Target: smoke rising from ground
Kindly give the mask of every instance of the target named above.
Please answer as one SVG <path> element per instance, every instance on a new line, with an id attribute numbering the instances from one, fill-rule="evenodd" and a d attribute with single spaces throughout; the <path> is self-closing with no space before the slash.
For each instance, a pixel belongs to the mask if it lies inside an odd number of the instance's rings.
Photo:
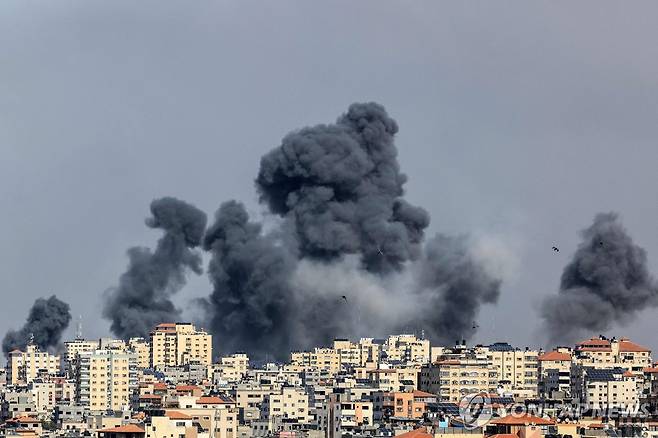
<path id="1" fill-rule="evenodd" d="M 437 235 L 427 243 L 423 257 L 418 264 L 417 282 L 418 290 L 414 301 L 419 303 L 425 311 L 419 314 L 419 324 L 424 328 L 431 339 L 445 345 L 460 339 L 468 339 L 477 331 L 476 321 L 481 304 L 495 304 L 500 294 L 501 280 L 491 275 L 485 266 L 473 253 L 472 245 L 466 236 L 456 236 Z"/>
<path id="2" fill-rule="evenodd" d="M 70 306 L 53 295 L 47 299 L 43 298 L 38 298 L 34 303 L 30 310 L 26 321 L 23 327 L 17 331 L 9 331 L 5 336 L 2 343 L 3 352 L 6 354 L 15 349 L 19 349 L 24 351 L 26 346 L 33 336 L 34 344 L 44 351 L 56 347 L 59 343 L 62 334 L 71 321 Z"/>
<path id="3" fill-rule="evenodd" d="M 117 336 L 123 339 L 134 337 L 147 337 L 150 331 L 159 323 L 178 320 L 180 313 L 171 300 L 171 295 L 181 289 L 186 282 L 186 277 L 188 270 L 200 275 L 202 271 L 202 260 L 200 254 L 193 249 L 200 245 L 205 231 L 207 218 L 205 213 L 188 203 L 171 197 L 153 200 L 150 206 L 152 216 L 145 221 L 148 227 L 164 230 L 164 234 L 157 244 L 155 251 L 142 247 L 133 247 L 128 250 L 129 264 L 125 273 L 120 277 L 119 286 L 109 291 L 103 310 L 103 316 L 111 321 L 111 331 Z"/>
<path id="4" fill-rule="evenodd" d="M 208 300 L 210 323 L 217 344 L 225 351 L 245 350 L 251 352 L 270 352 L 274 355 L 286 355 L 290 349 L 295 335 L 290 329 L 297 313 L 289 280 L 296 265 L 296 260 L 285 247 L 278 245 L 273 236 L 263 234 L 261 224 L 250 221 L 244 206 L 236 201 L 230 201 L 221 205 L 215 216 L 215 221 L 208 230 L 203 243 L 205 249 L 213 254 L 208 270 L 214 289 Z"/>
<path id="5" fill-rule="evenodd" d="M 403 198 L 403 186 L 407 178 L 400 171 L 393 139 L 398 130 L 397 124 L 378 103 L 352 104 L 347 112 L 335 124 L 310 127 L 291 133 L 284 138 L 281 145 L 263 157 L 257 179 L 257 187 L 262 199 L 272 212 L 285 217 L 294 224 L 301 256 L 327 261 L 334 260 L 345 254 L 359 254 L 367 270 L 379 272 L 401 269 L 404 262 L 418 257 L 424 229 L 429 225 L 429 216 L 424 209 L 410 205 Z"/>
<path id="6" fill-rule="evenodd" d="M 481 305 L 496 302 L 501 281 L 487 269 L 467 238 L 435 237 L 423 248 L 424 231 L 430 223 L 425 209 L 411 205 L 403 199 L 406 176 L 400 171 L 394 139 L 399 127 L 380 104 L 352 104 L 335 124 L 307 127 L 286 136 L 280 145 L 262 158 L 256 184 L 261 200 L 270 212 L 281 218 L 273 232 L 265 233 L 259 223 L 250 220 L 243 206 L 234 200 L 222 205 L 204 240 L 204 248 L 212 253 L 209 274 L 215 290 L 205 302 L 216 344 L 225 353 L 244 349 L 254 358 L 276 357 L 285 358 L 290 349 L 303 349 L 328 343 L 335 337 L 387 335 L 400 330 L 425 331 L 433 341 L 450 343 L 459 338 L 468 338 L 474 334 L 473 322 Z"/>
<path id="7" fill-rule="evenodd" d="M 613 213 L 597 214 L 592 225 L 582 232 L 582 241 L 572 259 L 563 271 L 560 288 L 558 295 L 545 299 L 542 314 L 552 343 L 569 343 L 586 334 L 598 333 L 607 329 L 614 323 L 625 323 L 639 311 L 647 307 L 658 305 L 658 285 L 648 270 L 645 250 L 635 244 L 623 226 L 617 214 Z"/>

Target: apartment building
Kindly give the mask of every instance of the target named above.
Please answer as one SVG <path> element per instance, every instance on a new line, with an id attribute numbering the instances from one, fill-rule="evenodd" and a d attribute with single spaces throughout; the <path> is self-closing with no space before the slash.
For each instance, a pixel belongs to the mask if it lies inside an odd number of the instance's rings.
<path id="1" fill-rule="evenodd" d="M 388 337 L 382 347 L 382 357 L 389 361 L 396 361 L 413 362 L 422 364 L 430 362 L 430 341 L 426 339 L 421 339 L 412 334 L 402 334 L 398 335 L 393 335 Z"/>
<path id="2" fill-rule="evenodd" d="M 333 349 L 338 358 L 338 362 L 342 368 L 354 368 L 362 365 L 362 352 L 360 343 L 354 343 L 346 339 L 335 339 L 333 343 Z"/>
<path id="3" fill-rule="evenodd" d="M 133 391 L 137 386 L 137 357 L 135 353 L 129 353 L 116 350 L 97 350 L 93 352 L 83 352 L 78 354 L 78 363 L 76 379 L 76 401 L 79 405 L 88 407 L 91 412 L 119 411 L 129 408 Z"/>
<path id="4" fill-rule="evenodd" d="M 387 392 L 379 391 L 372 394 L 374 413 L 374 418 L 379 421 L 384 417 L 391 417 L 413 419 L 422 419 L 427 410 L 428 403 L 436 403 L 437 399 L 437 395 L 416 390 L 407 392 Z"/>
<path id="5" fill-rule="evenodd" d="M 376 368 L 379 364 L 381 355 L 382 347 L 382 343 L 371 338 L 361 338 L 359 342 L 360 347 L 361 351 L 361 367 L 372 368 Z"/>
<path id="6" fill-rule="evenodd" d="M 332 376 L 339 372 L 341 368 L 340 355 L 332 348 L 316 348 L 312 351 L 291 352 L 291 365 L 296 367 L 323 370 L 328 372 Z"/>
<path id="7" fill-rule="evenodd" d="M 240 421 L 248 425 L 253 421 L 260 419 L 260 407 L 266 395 L 272 394 L 280 392 L 280 385 L 276 384 L 269 384 L 249 382 L 250 383 L 241 383 L 236 386 L 235 391 L 235 395 Z"/>
<path id="8" fill-rule="evenodd" d="M 418 389 L 419 376 L 421 371 L 420 365 L 416 366 L 407 366 L 402 365 L 394 367 L 382 368 L 371 370 L 366 370 L 367 379 L 373 387 L 385 391 L 401 391 Z"/>
<path id="9" fill-rule="evenodd" d="M 212 361 L 212 335 L 202 330 L 197 330 L 193 324 L 189 323 L 164 323 L 158 325 L 151 334 L 150 341 L 150 366 L 154 368 L 166 366 L 177 366 L 184 365 L 191 362 L 197 362 L 206 365 L 210 365 Z"/>
<path id="10" fill-rule="evenodd" d="M 231 355 L 221 357 L 219 363 L 211 365 L 208 369 L 209 376 L 216 382 L 235 383 L 240 381 L 246 375 L 249 368 L 249 357 L 244 353 L 236 353 Z"/>
<path id="11" fill-rule="evenodd" d="M 551 351 L 543 354 L 538 357 L 539 368 L 538 391 L 540 396 L 551 398 L 561 398 L 570 396 L 571 382 L 570 376 L 572 360 L 571 350 L 567 348 L 562 348 L 557 350 Z"/>
<path id="12" fill-rule="evenodd" d="M 277 393 L 264 395 L 260 410 L 261 414 L 261 419 L 267 420 L 273 417 L 279 417 L 296 421 L 300 423 L 307 423 L 309 420 L 309 398 L 304 388 L 285 386 Z"/>
<path id="13" fill-rule="evenodd" d="M 57 375 L 60 371 L 60 356 L 56 355 L 52 355 L 47 352 L 42 352 L 35 344 L 31 344 L 26 347 L 26 351 L 15 350 L 9 353 L 7 360 L 7 365 L 6 378 L 7 384 L 13 385 L 30 383 L 39 376 L 46 375 Z"/>
<path id="14" fill-rule="evenodd" d="M 99 349 L 99 340 L 95 340 L 75 339 L 75 340 L 64 342 L 65 352 L 64 356 L 65 364 L 65 371 L 72 377 L 75 373 L 75 362 L 79 353 L 93 351 Z"/>
<path id="15" fill-rule="evenodd" d="M 421 370 L 420 377 L 420 389 L 426 392 L 437 394 L 441 402 L 458 402 L 466 395 L 482 392 L 489 393 L 495 391 L 497 387 L 496 372 L 492 371 L 486 358 L 480 357 L 465 357 L 460 359 L 453 359 L 441 360 L 431 364 L 424 365 Z"/>
<path id="16" fill-rule="evenodd" d="M 574 350 L 574 362 L 579 365 L 586 367 L 612 368 L 619 367 L 634 372 L 642 372 L 643 368 L 651 366 L 651 350 L 633 342 L 626 338 L 622 338 L 618 339 L 614 338 L 609 339 L 603 336 L 586 340 L 577 344 Z"/>
<path id="17" fill-rule="evenodd" d="M 523 349 L 516 348 L 507 343 L 495 343 L 491 345 L 482 347 L 476 347 L 477 353 L 486 355 L 490 368 L 490 377 L 496 378 L 498 387 L 507 394 L 511 394 L 520 399 L 537 397 L 538 391 L 538 364 L 539 350 Z"/>
<path id="18" fill-rule="evenodd" d="M 127 347 L 131 351 L 136 354 L 137 360 L 136 364 L 138 369 L 145 369 L 150 367 L 150 345 L 149 341 L 143 338 L 138 337 L 129 339 Z"/>
<path id="19" fill-rule="evenodd" d="M 606 406 L 627 407 L 633 407 L 638 404 L 640 395 L 639 386 L 639 377 L 631 372 L 622 368 L 617 367 L 604 369 L 588 368 L 584 369 L 578 385 L 578 394 L 581 401 L 591 406 L 595 406 L 602 407 Z"/>
<path id="20" fill-rule="evenodd" d="M 180 396 L 178 399 L 178 406 L 175 410 L 190 417 L 199 427 L 202 434 L 215 438 L 236 438 L 238 431 L 238 412 L 235 401 L 227 396 Z"/>
<path id="21" fill-rule="evenodd" d="M 390 336 L 384 341 L 371 338 L 363 338 L 356 342 L 352 342 L 347 339 L 335 339 L 331 348 L 317 348 L 308 352 L 291 352 L 291 365 L 300 369 L 307 368 L 314 368 L 328 371 L 332 376 L 343 370 L 359 368 L 376 369 L 382 361 L 393 363 L 415 363 L 419 365 L 428 362 L 430 357 L 430 341 L 408 334 Z"/>

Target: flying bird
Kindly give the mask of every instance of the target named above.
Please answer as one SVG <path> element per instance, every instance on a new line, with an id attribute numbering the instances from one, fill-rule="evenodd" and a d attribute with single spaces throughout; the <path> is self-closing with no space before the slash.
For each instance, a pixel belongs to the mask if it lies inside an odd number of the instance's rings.
<path id="1" fill-rule="evenodd" d="M 558 252 L 560 251 L 558 247 L 554 246 L 552 248 L 554 252 Z"/>
<path id="2" fill-rule="evenodd" d="M 342 295 L 341 298 L 347 303 L 348 301 L 346 296 L 344 295 Z"/>
<path id="3" fill-rule="evenodd" d="M 384 252 L 383 252 L 379 246 L 377 246 L 377 249 L 380 255 L 385 256 Z"/>
<path id="4" fill-rule="evenodd" d="M 479 325 L 475 322 L 473 322 L 472 330 L 473 329 L 478 329 L 479 327 Z"/>

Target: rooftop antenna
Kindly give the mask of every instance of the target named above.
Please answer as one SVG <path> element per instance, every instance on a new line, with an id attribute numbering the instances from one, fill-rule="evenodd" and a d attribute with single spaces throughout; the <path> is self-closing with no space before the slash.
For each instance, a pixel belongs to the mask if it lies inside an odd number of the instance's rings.
<path id="1" fill-rule="evenodd" d="M 78 320 L 76 327 L 76 331 L 75 336 L 77 340 L 81 340 L 83 339 L 82 328 L 82 315 L 79 315 Z"/>

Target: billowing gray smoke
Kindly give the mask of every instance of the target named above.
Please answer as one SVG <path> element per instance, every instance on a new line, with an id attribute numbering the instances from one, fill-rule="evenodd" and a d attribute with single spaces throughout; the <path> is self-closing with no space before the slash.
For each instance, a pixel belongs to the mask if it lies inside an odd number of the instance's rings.
<path id="1" fill-rule="evenodd" d="M 192 249 L 200 245 L 204 234 L 207 220 L 206 214 L 192 205 L 171 197 L 166 197 L 152 201 L 150 208 L 152 216 L 146 220 L 147 226 L 164 230 L 164 235 L 158 242 L 155 251 L 142 247 L 133 247 L 128 250 L 129 262 L 127 270 L 120 278 L 119 286 L 109 291 L 103 311 L 104 317 L 111 320 L 111 329 L 114 334 L 124 339 L 132 337 L 146 337 L 157 323 L 176 321 L 180 313 L 171 300 L 171 295 L 180 290 L 185 283 L 188 270 L 200 275 L 202 271 L 200 254 Z"/>
<path id="2" fill-rule="evenodd" d="M 399 330 L 424 330 L 436 341 L 450 342 L 473 335 L 473 322 L 481 304 L 496 302 L 501 282 L 489 274 L 473 254 L 466 238 L 436 237 L 423 252 L 424 231 L 430 222 L 426 211 L 403 200 L 403 186 L 407 178 L 400 170 L 393 138 L 399 127 L 379 104 L 353 104 L 336 123 L 305 128 L 287 135 L 279 146 L 263 157 L 256 183 L 262 201 L 280 220 L 272 233 L 263 232 L 261 225 L 250 220 L 242 205 L 234 201 L 223 204 L 217 212 L 215 224 L 206 233 L 204 248 L 213 252 L 209 272 L 215 290 L 206 302 L 216 343 L 224 353 L 244 349 L 254 358 L 285 357 L 290 350 L 329 343 L 333 337 L 368 335 L 385 336 Z"/>
<path id="3" fill-rule="evenodd" d="M 466 236 L 454 236 L 437 235 L 427 243 L 424 255 L 418 264 L 419 272 L 417 276 L 417 300 L 423 304 L 419 316 L 421 327 L 428 331 L 430 339 L 445 345 L 460 339 L 470 338 L 476 330 L 474 323 L 478 315 L 481 304 L 496 303 L 500 294 L 501 280 L 493 277 L 473 254 Z"/>
<path id="4" fill-rule="evenodd" d="M 579 336 L 600 332 L 609 328 L 614 323 L 625 323 L 640 310 L 658 304 L 658 286 L 647 270 L 647 259 L 645 251 L 634 243 L 622 225 L 616 213 L 597 214 L 592 225 L 581 233 L 583 240 L 570 263 L 563 270 L 559 294 L 545 300 L 542 313 L 552 343 L 571 343 Z"/>
<path id="5" fill-rule="evenodd" d="M 37 299 L 30 310 L 26 321 L 24 325 L 19 331 L 8 331 L 3 340 L 2 347 L 5 354 L 15 349 L 24 350 L 31 338 L 33 338 L 34 344 L 44 351 L 57 346 L 61 338 L 62 333 L 68 326 L 71 320 L 70 308 L 68 304 L 60 300 L 54 295 L 47 299 L 41 298 Z"/>
<path id="6" fill-rule="evenodd" d="M 417 258 L 424 229 L 429 225 L 429 216 L 424 209 L 410 205 L 402 197 L 406 176 L 400 172 L 393 136 L 399 131 L 397 124 L 378 103 L 352 104 L 348 111 L 334 124 L 305 128 L 287 135 L 281 145 L 263 157 L 257 180 L 257 188 L 272 212 L 285 217 L 293 223 L 299 243 L 300 255 L 328 261 L 345 254 L 359 254 L 368 270 L 379 272 L 401 269 L 403 262 Z"/>
<path id="7" fill-rule="evenodd" d="M 216 214 L 214 224 L 208 229 L 204 241 L 204 249 L 212 252 L 209 273 L 215 290 L 209 298 L 211 326 L 217 334 L 215 341 L 225 351 L 245 350 L 251 352 L 271 351 L 276 355 L 285 355 L 290 350 L 294 335 L 291 325 L 295 318 L 296 310 L 289 280 L 297 262 L 284 247 L 277 245 L 274 236 L 262 234 L 261 224 L 251 222 L 243 205 L 235 201 L 230 201 L 221 205 Z"/>

